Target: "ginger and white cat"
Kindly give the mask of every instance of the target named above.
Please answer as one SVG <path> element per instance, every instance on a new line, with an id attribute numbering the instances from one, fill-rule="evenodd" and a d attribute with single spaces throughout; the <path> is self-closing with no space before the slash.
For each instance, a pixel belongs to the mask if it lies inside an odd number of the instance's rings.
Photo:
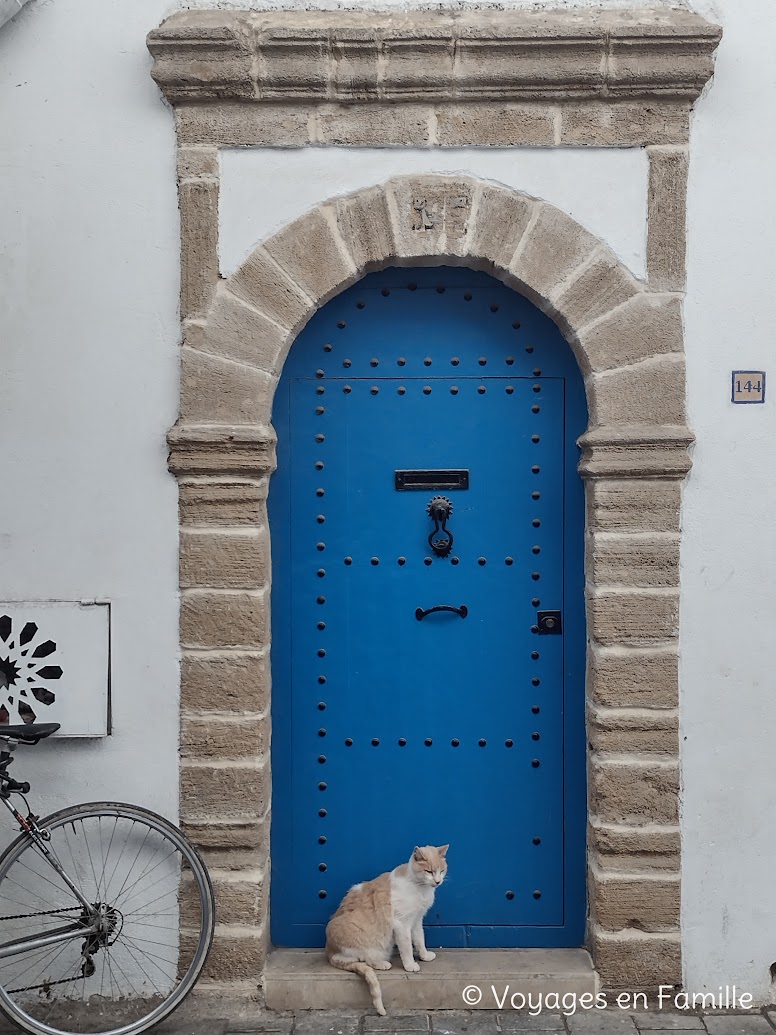
<path id="1" fill-rule="evenodd" d="M 376 1012 L 385 1015 L 380 986 L 375 971 L 389 969 L 394 946 L 398 947 L 403 967 L 407 972 L 417 972 L 420 968 L 413 955 L 413 945 L 421 962 L 435 960 L 435 953 L 426 950 L 422 923 L 424 916 L 433 903 L 435 891 L 445 878 L 447 868 L 446 855 L 449 845 L 415 847 L 408 862 L 370 881 L 353 885 L 326 927 L 326 956 L 333 966 L 360 974 L 368 985 Z"/>

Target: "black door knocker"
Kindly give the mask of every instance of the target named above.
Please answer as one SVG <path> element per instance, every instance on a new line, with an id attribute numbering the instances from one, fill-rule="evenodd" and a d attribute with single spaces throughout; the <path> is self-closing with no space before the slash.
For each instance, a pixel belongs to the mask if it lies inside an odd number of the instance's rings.
<path id="1" fill-rule="evenodd" d="M 447 557 L 451 552 L 453 545 L 453 536 L 446 526 L 452 512 L 453 506 L 450 500 L 443 496 L 435 496 L 428 505 L 427 511 L 434 522 L 434 528 L 428 538 L 429 546 L 437 557 Z"/>

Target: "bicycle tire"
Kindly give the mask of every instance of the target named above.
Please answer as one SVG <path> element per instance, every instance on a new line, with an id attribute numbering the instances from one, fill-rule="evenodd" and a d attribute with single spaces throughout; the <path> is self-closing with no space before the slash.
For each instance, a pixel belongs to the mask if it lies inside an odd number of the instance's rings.
<path id="1" fill-rule="evenodd" d="M 103 1035 L 139 1035 L 170 1016 L 192 990 L 203 969 L 212 944 L 215 922 L 215 905 L 211 881 L 206 868 L 197 850 L 180 830 L 166 819 L 143 807 L 113 802 L 94 802 L 74 806 L 58 811 L 39 821 L 37 826 L 51 833 L 50 849 L 59 857 L 56 841 L 69 844 L 72 873 L 63 859 L 59 860 L 65 870 L 87 896 L 88 884 L 87 852 L 97 894 L 101 894 L 101 883 L 104 883 L 106 917 L 112 917 L 113 929 L 105 935 L 106 943 L 102 947 L 102 983 L 99 996 L 92 992 L 86 999 L 86 985 L 95 972 L 75 978 L 27 986 L 9 992 L 8 986 L 14 982 L 5 979 L 5 960 L 0 959 L 0 1012 L 15 1025 L 32 1035 L 82 1035 L 87 1032 Z M 151 917 L 175 915 L 176 927 L 169 925 L 170 937 L 178 941 L 148 942 L 172 949 L 180 956 L 184 943 L 181 910 L 185 908 L 189 917 L 195 916 L 198 901 L 201 920 L 198 934 L 192 948 L 191 961 L 180 976 L 180 960 L 169 960 L 162 956 L 155 957 L 175 966 L 175 983 L 169 994 L 159 991 L 155 996 L 107 1001 L 103 994 L 106 963 L 110 972 L 110 991 L 114 991 L 113 982 L 119 983 L 119 975 L 113 971 L 113 951 L 123 936 L 122 950 L 127 949 L 127 959 L 134 961 L 133 972 L 137 970 L 137 941 L 129 936 L 128 930 L 150 927 L 167 935 L 167 930 L 151 922 Z M 125 871 L 121 868 L 121 854 L 109 878 L 106 872 L 119 821 L 131 823 L 123 847 L 127 847 L 132 833 L 132 852 L 136 843 L 135 826 L 144 825 L 177 851 L 191 874 L 192 881 L 184 884 L 184 870 L 181 862 L 168 862 L 173 853 L 151 866 L 152 859 L 140 863 L 146 867 L 134 882 L 126 885 L 134 869 L 127 871 L 119 894 L 111 906 L 108 901 L 108 884 L 118 872 L 118 881 Z M 0 901 L 9 901 L 5 884 L 16 885 L 39 899 L 52 892 L 32 880 L 34 891 L 10 876 L 28 851 L 32 853 L 15 873 L 36 874 L 40 878 L 41 855 L 30 836 L 25 833 L 16 838 L 0 856 Z M 177 884 L 172 891 L 162 893 L 176 897 L 173 913 L 143 912 L 122 913 L 117 905 L 123 895 L 126 904 L 141 893 L 133 890 L 146 874 L 154 876 L 157 885 L 169 879 Z M 102 820 L 113 821 L 113 831 L 107 853 L 103 858 L 102 877 L 97 877 L 90 845 L 85 820 L 96 820 L 102 837 Z M 52 1003 L 52 988 L 59 988 L 76 980 L 84 981 L 80 1008 L 76 1009 L 77 1001 L 71 997 Z M 70 899 L 69 904 L 58 911 L 57 922 L 61 923 L 64 913 L 84 909 L 59 877 L 58 894 Z M 106 1014 L 105 1024 L 114 1024 L 109 1018 L 120 1011 L 138 1014 L 151 999 L 155 1003 L 146 1013 L 114 1026 L 103 1026 L 98 1018 Z M 39 992 L 34 1005 L 39 1015 L 47 1007 L 48 1017 L 44 1020 L 30 1012 L 30 1003 L 23 1005 L 11 997 L 18 992 L 27 992 L 27 999 L 33 999 L 30 988 Z M 0 933 L 6 920 L 30 920 L 45 913 L 0 915 Z M 71 827 L 75 838 L 76 823 L 82 827 L 83 839 L 75 842 L 75 850 L 65 829 Z M 141 857 L 149 836 L 147 832 L 132 865 Z M 65 1024 L 54 1017 L 55 1008 L 66 1015 Z M 80 935 L 64 944 L 70 948 L 82 940 Z M 43 879 L 52 884 L 48 877 L 55 873 L 48 868 Z M 138 983 L 147 985 L 148 981 L 134 973 Z M 181 894 L 192 887 L 196 890 L 196 898 L 191 894 Z M 127 924 L 132 915 L 147 919 L 131 920 L 126 934 Z M 77 871 L 87 874 L 87 885 L 83 885 L 83 874 L 79 877 Z M 139 968 L 147 975 L 142 964 L 149 962 L 143 957 Z M 161 878 L 153 872 L 161 867 Z M 98 947 L 92 955 L 100 959 Z M 18 959 L 21 954 L 5 958 Z M 164 969 L 154 962 L 160 973 Z M 46 1003 L 39 1002 L 42 994 Z M 150 846 L 144 851 L 147 857 Z"/>

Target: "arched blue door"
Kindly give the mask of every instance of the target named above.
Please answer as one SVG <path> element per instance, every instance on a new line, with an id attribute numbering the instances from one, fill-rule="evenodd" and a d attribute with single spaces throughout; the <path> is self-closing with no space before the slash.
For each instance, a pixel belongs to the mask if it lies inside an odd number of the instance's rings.
<path id="1" fill-rule="evenodd" d="M 275 945 L 322 946 L 325 924 L 348 887 L 406 861 L 416 844 L 449 844 L 449 875 L 427 920 L 429 946 L 574 946 L 582 943 L 585 911 L 585 809 L 583 503 L 576 440 L 586 427 L 584 387 L 572 353 L 556 326 L 530 302 L 482 273 L 447 267 L 374 273 L 327 304 L 313 317 L 291 350 L 274 404 L 279 458 L 269 497 L 273 555 L 273 775 L 271 925 Z"/>

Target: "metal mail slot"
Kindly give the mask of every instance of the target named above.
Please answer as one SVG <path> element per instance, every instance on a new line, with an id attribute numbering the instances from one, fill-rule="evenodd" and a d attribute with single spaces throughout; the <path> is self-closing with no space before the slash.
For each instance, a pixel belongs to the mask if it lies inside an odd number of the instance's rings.
<path id="1" fill-rule="evenodd" d="M 395 470 L 395 487 L 397 491 L 418 490 L 455 489 L 469 489 L 469 470 L 459 469 L 425 470 Z"/>

